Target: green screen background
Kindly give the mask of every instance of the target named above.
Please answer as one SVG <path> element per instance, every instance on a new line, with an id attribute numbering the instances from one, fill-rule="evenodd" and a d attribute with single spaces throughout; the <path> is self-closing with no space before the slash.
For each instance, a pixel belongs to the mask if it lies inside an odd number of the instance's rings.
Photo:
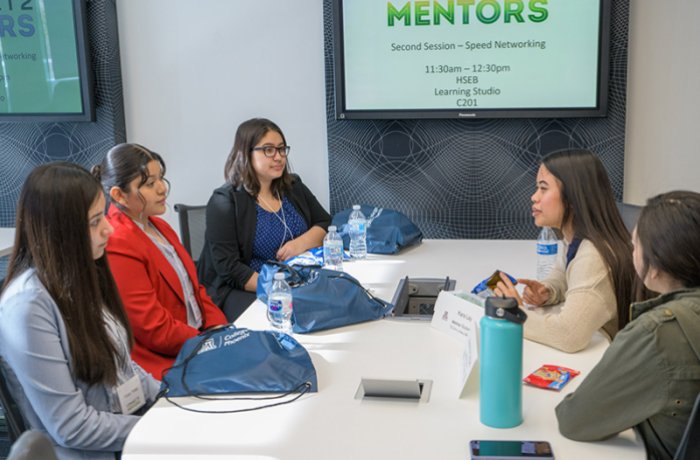
<path id="1" fill-rule="evenodd" d="M 75 26 L 72 0 L 33 0 L 29 2 L 13 2 L 13 10 L 9 10 L 6 5 L 0 13 L 5 24 L 11 23 L 15 26 L 8 31 L 8 26 L 0 30 L 0 46 L 2 65 L 0 69 L 0 113 L 13 114 L 25 114 L 46 113 L 50 114 L 83 112 Z M 30 28 L 20 26 L 21 21 L 33 25 L 33 34 Z M 22 5 L 32 9 L 22 10 Z"/>
<path id="2" fill-rule="evenodd" d="M 388 26 L 387 2 L 372 0 L 349 0 L 343 2 L 345 105 L 346 110 L 368 110 L 457 109 L 455 102 L 458 97 L 435 95 L 435 90 L 479 89 L 498 88 L 501 94 L 478 97 L 479 109 L 593 108 L 598 105 L 598 60 L 600 0 L 549 0 L 545 6 L 549 16 L 542 22 L 525 21 L 505 23 L 503 17 L 491 24 L 482 23 L 476 18 L 475 7 L 470 9 L 469 24 L 461 24 L 461 9 L 455 8 L 457 19 L 454 25 L 443 20 L 440 24 L 415 25 L 414 1 L 390 0 L 398 8 L 411 4 L 411 26 L 406 26 L 403 21 L 396 21 L 394 27 Z M 488 43 L 496 40 L 513 42 L 538 41 L 546 42 L 546 49 L 478 49 L 470 51 L 460 47 L 454 50 L 425 50 L 425 43 L 440 44 Z M 462 73 L 425 73 L 428 66 L 444 66 L 465 67 Z M 472 65 L 509 67 L 508 71 L 496 73 L 472 73 Z M 392 45 L 421 45 L 424 49 L 413 51 L 392 51 Z M 478 84 L 456 83 L 457 76 L 478 76 Z M 457 4 L 448 0 L 437 0 L 440 5 Z"/>

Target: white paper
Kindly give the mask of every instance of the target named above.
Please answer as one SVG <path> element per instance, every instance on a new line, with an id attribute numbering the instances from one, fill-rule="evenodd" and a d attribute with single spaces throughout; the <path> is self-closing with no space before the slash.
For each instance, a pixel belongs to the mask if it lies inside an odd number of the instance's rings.
<path id="1" fill-rule="evenodd" d="M 123 414 L 132 414 L 143 406 L 146 402 L 139 376 L 135 375 L 132 378 L 117 387 L 117 393 L 122 413 Z"/>
<path id="2" fill-rule="evenodd" d="M 447 334 L 462 345 L 474 329 L 478 330 L 478 322 L 484 314 L 484 308 L 476 303 L 479 300 L 468 300 L 464 297 L 466 294 L 462 292 L 452 291 L 441 291 L 436 301 L 431 326 L 438 330 Z M 477 323 L 476 329 L 470 324 Z"/>
<path id="3" fill-rule="evenodd" d="M 478 347 L 479 341 L 479 321 L 484 314 L 484 306 L 477 304 L 482 300 L 461 292 L 447 291 L 441 291 L 436 301 L 433 318 L 431 322 L 431 326 L 451 337 L 464 347 L 462 353 L 460 363 L 460 398 L 472 393 L 472 389 L 478 391 L 478 387 L 475 386 L 477 378 L 474 371 L 478 361 L 479 351 Z"/>

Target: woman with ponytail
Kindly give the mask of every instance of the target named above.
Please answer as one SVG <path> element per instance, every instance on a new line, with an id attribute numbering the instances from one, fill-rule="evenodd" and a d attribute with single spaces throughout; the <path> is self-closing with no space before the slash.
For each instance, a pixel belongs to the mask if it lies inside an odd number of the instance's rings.
<path id="1" fill-rule="evenodd" d="M 207 328 L 228 323 L 224 314 L 211 300 L 198 280 L 194 263 L 169 224 L 158 217 L 165 212 L 169 186 L 165 178 L 165 163 L 160 155 L 139 144 L 118 144 L 109 151 L 100 165 L 93 168 L 93 173 L 100 179 L 110 204 L 107 218 L 114 227 L 114 232 L 107 247 L 107 254 L 134 333 L 135 342 L 131 356 L 156 378 L 161 380 L 163 374 L 172 364 L 184 342 Z"/>

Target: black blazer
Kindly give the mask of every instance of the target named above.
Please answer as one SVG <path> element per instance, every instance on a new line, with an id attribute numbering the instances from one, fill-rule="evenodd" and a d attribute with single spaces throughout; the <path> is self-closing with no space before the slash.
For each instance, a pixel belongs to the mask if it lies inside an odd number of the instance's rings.
<path id="1" fill-rule="evenodd" d="M 256 200 L 241 187 L 237 188 L 228 183 L 214 191 L 207 205 L 205 242 L 198 263 L 198 275 L 200 282 L 207 287 L 207 292 L 215 303 L 221 307 L 223 302 L 232 289 L 243 290 L 246 283 L 255 272 L 250 266 L 257 223 Z M 293 175 L 292 189 L 286 196 L 305 220 L 309 228 L 318 226 L 326 230 L 331 221 L 330 215 L 325 211 L 311 191 L 305 186 L 297 175 Z"/>

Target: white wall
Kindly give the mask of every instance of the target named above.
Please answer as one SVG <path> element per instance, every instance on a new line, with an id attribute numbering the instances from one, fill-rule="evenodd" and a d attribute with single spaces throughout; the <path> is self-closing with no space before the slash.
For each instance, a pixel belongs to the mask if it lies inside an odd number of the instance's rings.
<path id="1" fill-rule="evenodd" d="M 169 204 L 183 202 L 189 204 L 206 203 L 213 189 L 223 184 L 223 166 L 233 142 L 235 131 L 241 121 L 258 116 L 270 118 L 280 126 L 291 146 L 290 164 L 326 208 L 329 203 L 325 105 L 322 2 L 317 0 L 282 1 L 278 0 L 196 0 L 117 0 L 127 137 L 128 141 L 140 143 L 162 154 L 168 168 L 167 174 L 172 186 Z M 177 229 L 176 215 L 171 209 L 165 218 Z"/>
<path id="2" fill-rule="evenodd" d="M 326 208 L 329 202 L 325 108 L 322 0 L 200 0 L 188 3 L 182 0 L 117 0 L 128 140 L 145 144 L 163 154 L 169 168 L 168 176 L 173 186 L 170 203 L 183 202 L 193 204 L 206 202 L 212 190 L 223 182 L 222 168 L 238 123 L 253 116 L 270 117 L 282 127 L 293 150 L 289 160 Z M 650 196 L 671 189 L 684 188 L 700 191 L 700 98 L 700 30 L 694 22 L 700 15 L 700 3 L 696 0 L 653 1 L 630 0 L 629 72 L 624 201 L 641 204 Z M 171 210 L 167 217 L 176 229 L 175 218 Z"/>
<path id="3" fill-rule="evenodd" d="M 624 201 L 642 205 L 651 196 L 674 189 L 689 189 L 700 193 L 700 58 L 700 29 L 697 25 L 697 19 L 700 15 L 700 2 L 693 0 L 656 1 L 652 0 L 630 0 L 630 24 L 628 74 L 627 125 L 626 133 Z"/>

